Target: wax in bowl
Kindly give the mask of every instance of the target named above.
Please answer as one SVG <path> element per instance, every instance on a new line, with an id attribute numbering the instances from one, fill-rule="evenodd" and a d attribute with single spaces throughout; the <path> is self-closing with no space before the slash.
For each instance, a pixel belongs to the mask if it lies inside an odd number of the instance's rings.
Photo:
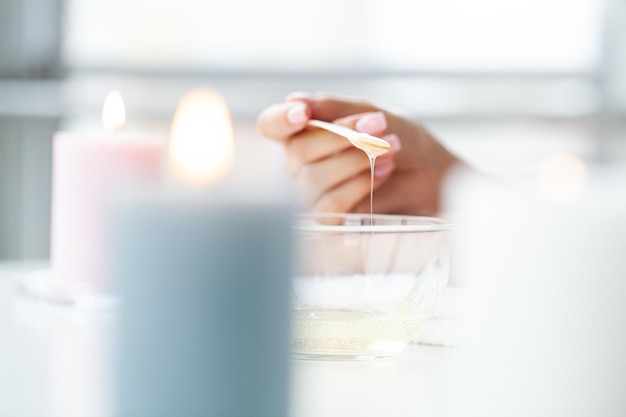
<path id="1" fill-rule="evenodd" d="M 307 214 L 299 217 L 296 223 L 297 251 L 296 271 L 292 289 L 292 324 L 291 349 L 295 358 L 312 359 L 372 359 L 390 357 L 402 351 L 427 318 L 438 295 L 445 286 L 449 276 L 448 235 L 452 225 L 438 218 L 392 215 L 344 214 Z"/>

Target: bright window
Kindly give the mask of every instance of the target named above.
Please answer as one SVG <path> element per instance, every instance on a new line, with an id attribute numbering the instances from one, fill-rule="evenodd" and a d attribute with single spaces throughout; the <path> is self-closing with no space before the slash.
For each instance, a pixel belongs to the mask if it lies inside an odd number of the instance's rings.
<path id="1" fill-rule="evenodd" d="M 585 72 L 593 69 L 599 54 L 601 2 L 594 0 L 420 0 L 416 1 L 396 0 L 345 1 L 323 0 L 300 2 L 289 0 L 266 0 L 261 2 L 244 0 L 219 1 L 215 0 L 67 0 L 64 60 L 72 67 L 144 67 L 158 66 L 170 68 L 216 69 L 333 71 L 337 70 L 525 72 Z"/>

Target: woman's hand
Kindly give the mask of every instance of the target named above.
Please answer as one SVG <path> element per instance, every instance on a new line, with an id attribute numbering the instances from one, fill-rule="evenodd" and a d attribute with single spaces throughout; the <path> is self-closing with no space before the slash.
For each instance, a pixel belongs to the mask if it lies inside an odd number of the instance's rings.
<path id="1" fill-rule="evenodd" d="M 292 178 L 307 207 L 314 212 L 369 212 L 370 172 L 369 160 L 364 152 L 352 146 L 349 141 L 327 131 L 306 126 L 309 119 L 317 119 L 332 122 L 385 139 L 390 143 L 392 150 L 376 159 L 374 187 L 374 213 L 425 215 L 436 215 L 440 205 L 440 190 L 443 179 L 448 170 L 460 161 L 446 149 L 429 133 L 420 124 L 379 108 L 365 101 L 341 98 L 324 94 L 310 95 L 302 93 L 295 93 L 288 96 L 286 102 L 269 106 L 258 117 L 258 127 L 263 135 L 283 144 L 286 151 L 285 170 Z"/>

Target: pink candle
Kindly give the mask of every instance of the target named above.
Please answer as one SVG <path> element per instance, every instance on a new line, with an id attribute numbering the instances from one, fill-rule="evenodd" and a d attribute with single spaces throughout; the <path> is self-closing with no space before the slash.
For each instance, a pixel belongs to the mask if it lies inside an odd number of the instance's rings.
<path id="1" fill-rule="evenodd" d="M 52 272 L 56 281 L 99 291 L 106 289 L 108 263 L 105 243 L 107 238 L 108 205 L 111 198 L 125 188 L 138 184 L 155 184 L 161 181 L 161 164 L 164 142 L 155 136 L 120 133 L 110 134 L 62 133 L 55 134 L 53 146 L 51 256 Z M 111 118 L 105 107 L 103 121 Z M 115 127 L 120 125 L 119 117 L 112 123 Z"/>
<path id="2" fill-rule="evenodd" d="M 52 218 L 51 254 L 52 268 L 56 279 L 77 282 L 90 282 L 99 286 L 103 282 L 106 265 L 103 243 L 106 237 L 106 219 L 107 203 L 114 193 L 134 183 L 158 183 L 161 171 L 162 142 L 154 139 L 128 136 L 118 138 L 104 137 L 96 138 L 78 134 L 58 133 L 54 137 L 53 152 Z"/>

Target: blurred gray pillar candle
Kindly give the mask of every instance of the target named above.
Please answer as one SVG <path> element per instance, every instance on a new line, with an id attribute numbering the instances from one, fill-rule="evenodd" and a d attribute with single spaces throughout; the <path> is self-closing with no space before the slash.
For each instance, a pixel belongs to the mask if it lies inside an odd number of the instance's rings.
<path id="1" fill-rule="evenodd" d="M 291 214 L 289 206 L 270 202 L 249 204 L 227 201 L 211 191 L 211 198 L 159 198 L 124 204 L 117 213 L 113 246 L 116 276 L 122 307 L 118 335 L 117 364 L 117 417 L 193 417 L 278 417 L 287 415 L 289 306 L 291 271 Z"/>

